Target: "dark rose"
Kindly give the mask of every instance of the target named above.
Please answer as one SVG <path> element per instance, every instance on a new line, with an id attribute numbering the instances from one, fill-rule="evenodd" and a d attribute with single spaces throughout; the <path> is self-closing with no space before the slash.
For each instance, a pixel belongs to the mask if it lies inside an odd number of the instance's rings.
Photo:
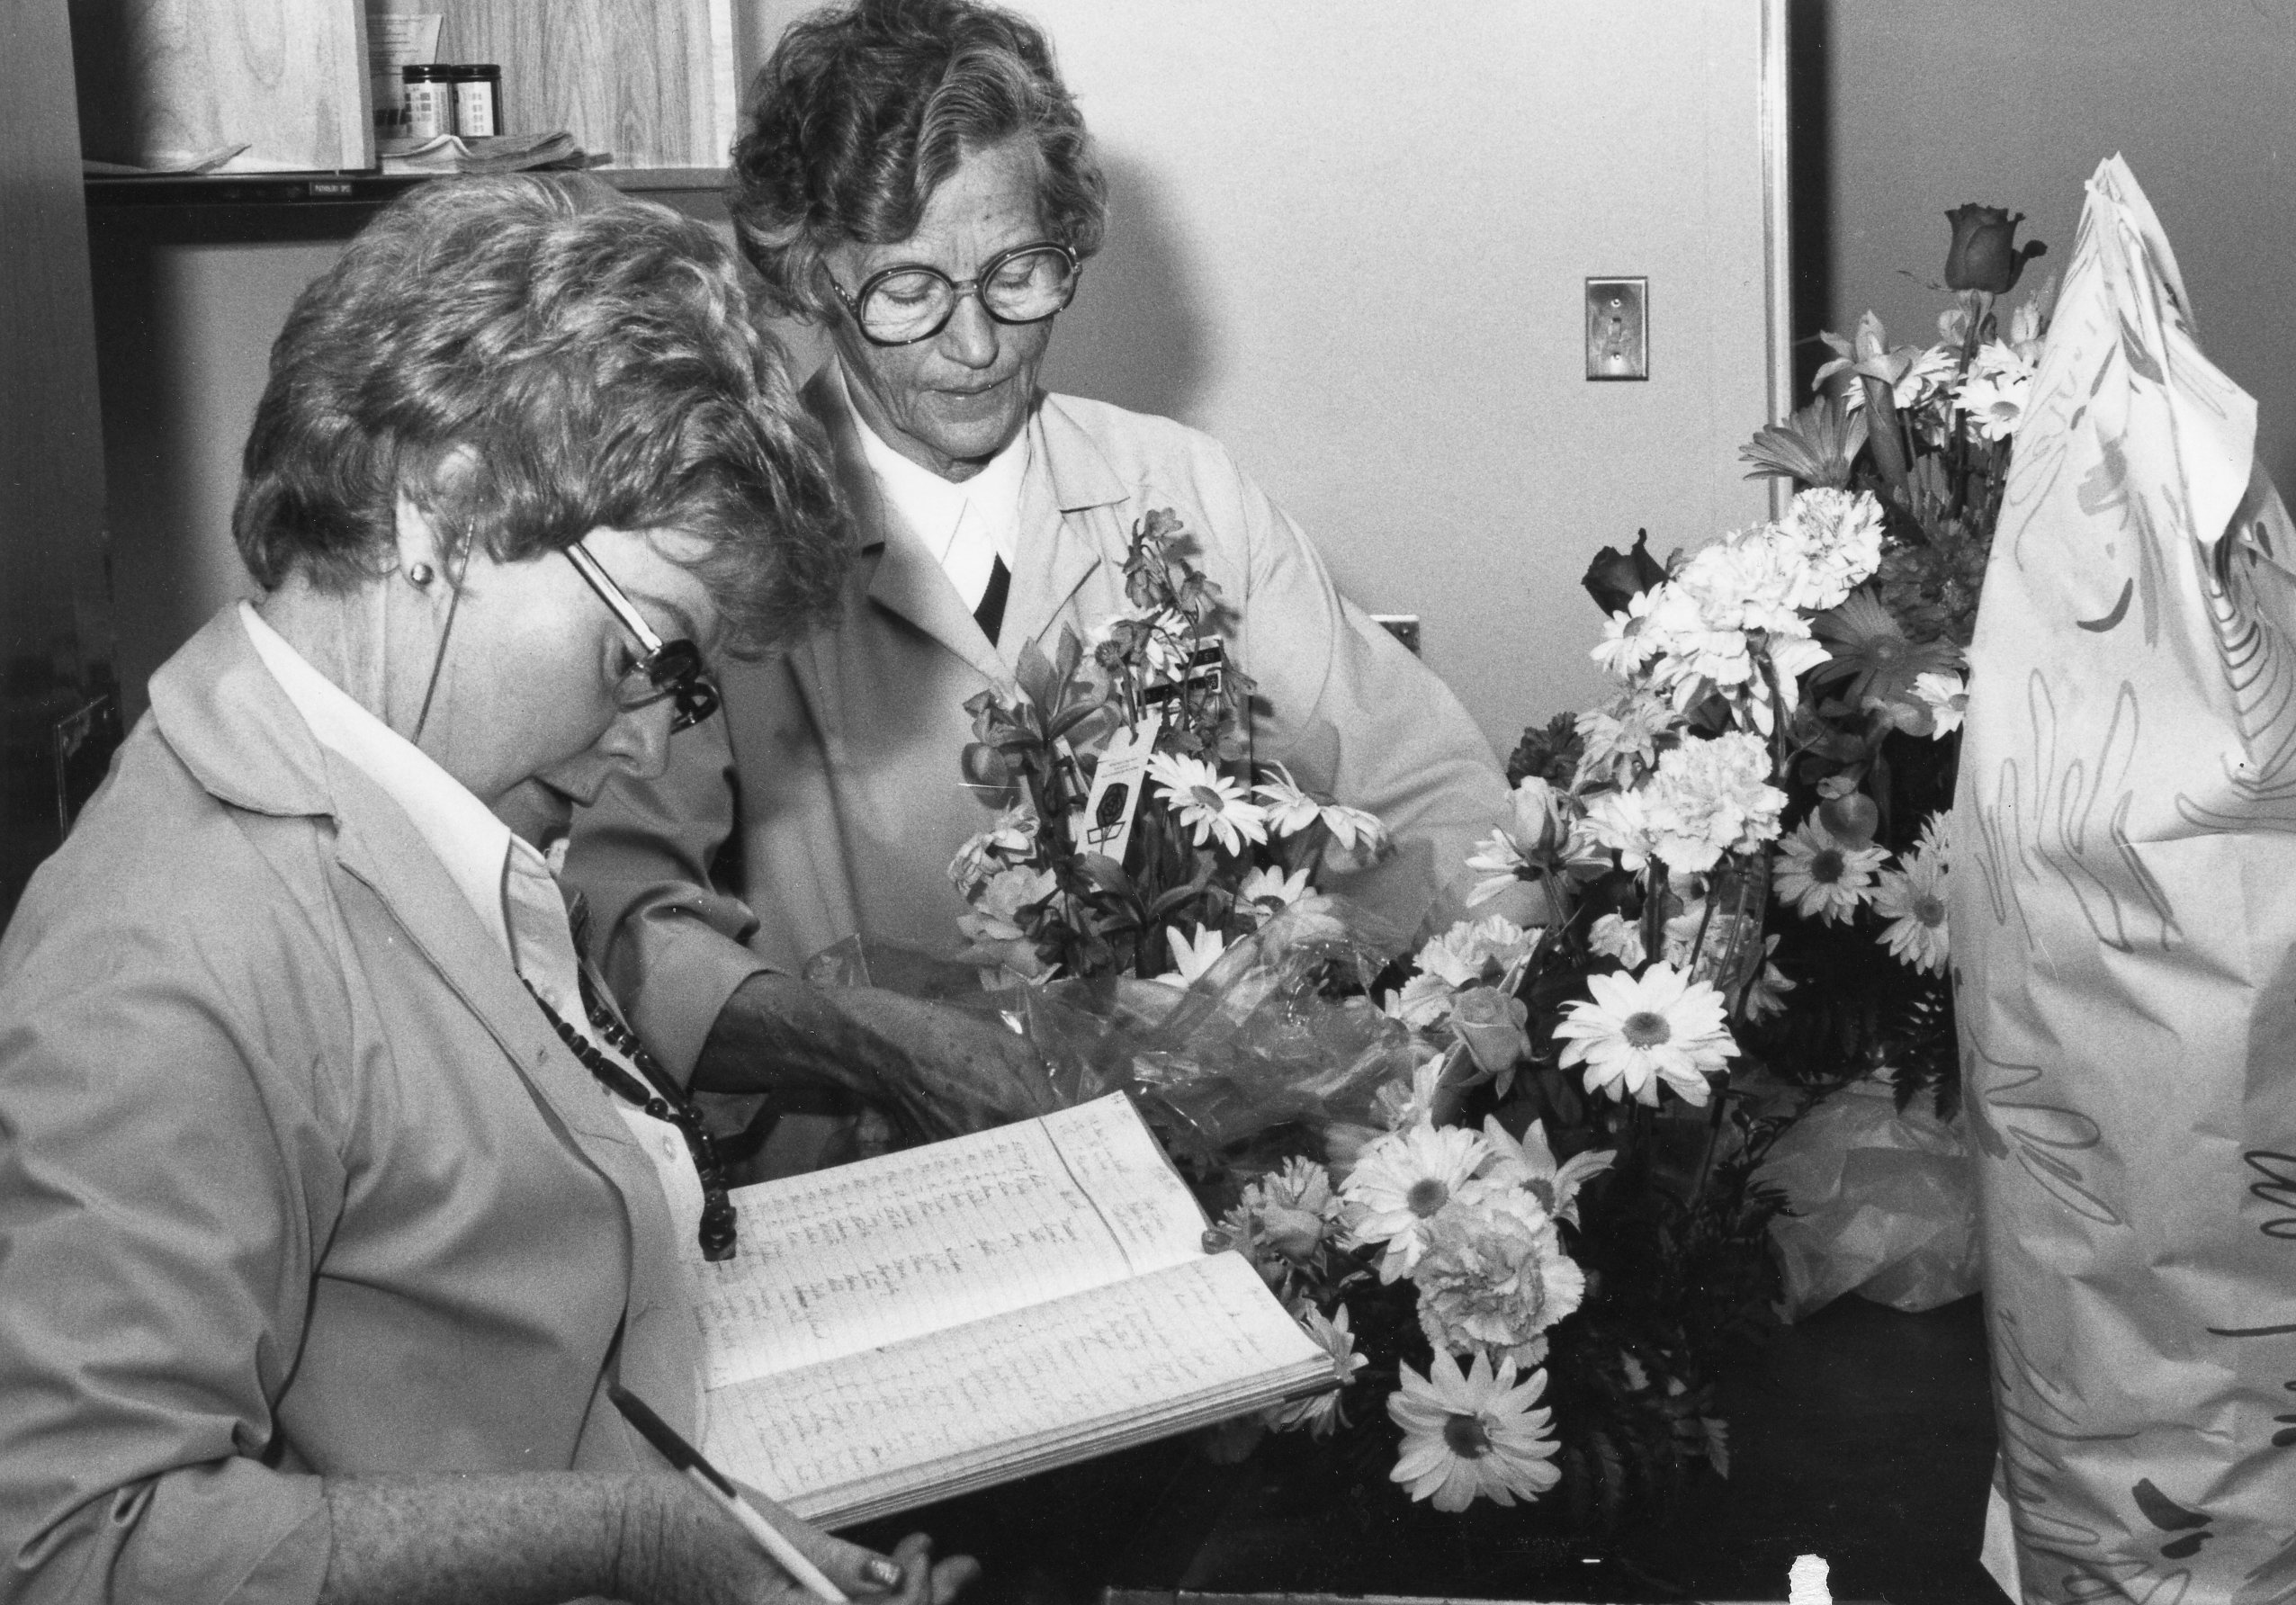
<path id="1" fill-rule="evenodd" d="M 1639 529 L 1631 550 L 1624 552 L 1607 546 L 1598 552 L 1581 583 L 1607 614 L 1626 609 L 1632 597 L 1667 579 L 1666 570 L 1649 554 L 1646 547 L 1647 529 Z"/>
<path id="2" fill-rule="evenodd" d="M 1945 214 L 1953 231 L 1944 272 L 1945 284 L 1954 291 L 1974 290 L 2000 295 L 2014 286 L 2027 260 L 2046 254 L 2045 243 L 2036 240 L 2017 247 L 2013 242 L 2014 231 L 2025 214 L 2010 214 L 2005 209 L 1966 203 Z"/>

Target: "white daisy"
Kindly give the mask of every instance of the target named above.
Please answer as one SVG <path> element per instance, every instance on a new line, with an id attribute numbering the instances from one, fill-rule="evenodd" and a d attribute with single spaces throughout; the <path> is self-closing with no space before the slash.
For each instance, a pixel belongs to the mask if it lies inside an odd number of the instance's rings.
<path id="1" fill-rule="evenodd" d="M 1426 1244 L 1429 1222 L 1473 1176 L 1490 1152 L 1484 1137 L 1472 1130 L 1418 1124 L 1393 1132 L 1364 1146 L 1341 1189 L 1355 1245 L 1385 1244 L 1386 1251 L 1379 1268 L 1382 1281 L 1391 1282 L 1412 1269 Z"/>
<path id="2" fill-rule="evenodd" d="M 1560 1472 L 1551 1463 L 1559 1448 L 1550 1432 L 1551 1411 L 1533 1407 L 1544 1391 L 1546 1373 L 1537 1370 L 1518 1385 L 1515 1362 L 1504 1359 L 1493 1375 L 1488 1357 L 1478 1354 L 1466 1375 L 1448 1353 L 1436 1352 L 1425 1377 L 1405 1366 L 1400 1368 L 1401 1389 L 1388 1399 L 1388 1414 L 1404 1430 L 1399 1458 L 1390 1479 L 1407 1487 L 1413 1500 L 1430 1499 L 1438 1511 L 1460 1511 L 1480 1495 L 1504 1505 L 1532 1500 L 1558 1483 Z"/>
<path id="3" fill-rule="evenodd" d="M 1520 1142 L 1508 1134 L 1495 1116 L 1486 1116 L 1483 1129 L 1493 1153 L 1481 1173 L 1481 1179 L 1524 1187 L 1555 1218 L 1579 1224 L 1575 1197 L 1587 1179 L 1610 1167 L 1617 1155 L 1613 1150 L 1585 1151 L 1558 1164 L 1546 1138 L 1541 1120 L 1531 1121 Z"/>
<path id="4" fill-rule="evenodd" d="M 1291 836 L 1314 826 L 1321 812 L 1321 804 L 1295 784 L 1287 770 L 1279 764 L 1270 764 L 1262 772 L 1265 777 L 1251 789 L 1265 811 L 1270 827 L 1277 836 Z"/>
<path id="5" fill-rule="evenodd" d="M 1334 803 L 1321 806 L 1318 815 L 1331 835 L 1335 847 L 1354 858 L 1366 862 L 1378 855 L 1387 842 L 1386 828 L 1375 813 Z"/>
<path id="6" fill-rule="evenodd" d="M 1342 1392 L 1368 1360 L 1354 1351 L 1349 1313 L 1342 1304 L 1328 1320 L 1312 1307 L 1301 1313 L 1298 1318 L 1305 1331 L 1331 1355 L 1339 1386 L 1275 1408 L 1270 1423 L 1278 1430 L 1306 1429 L 1314 1438 L 1327 1436 L 1337 1426 L 1349 1424 L 1341 1405 Z"/>
<path id="7" fill-rule="evenodd" d="M 1151 755 L 1147 766 L 1150 776 L 1171 804 L 1182 827 L 1193 829 L 1195 844 L 1202 847 L 1216 837 L 1222 847 L 1231 854 L 1241 853 L 1244 842 L 1261 843 L 1267 839 L 1266 811 L 1246 800 L 1243 787 L 1200 758 L 1159 752 Z"/>
<path id="8" fill-rule="evenodd" d="M 1889 856 L 1883 847 L 1849 846 L 1825 829 L 1813 815 L 1781 840 L 1774 868 L 1774 891 L 1779 900 L 1807 918 L 1817 918 L 1831 925 L 1851 919 L 1871 892 L 1875 874 Z"/>
<path id="9" fill-rule="evenodd" d="M 1198 926 L 1191 938 L 1183 938 L 1176 927 L 1166 928 L 1167 941 L 1176 971 L 1171 978 L 1183 986 L 1191 984 L 1212 967 L 1225 952 L 1225 940 L 1221 932 Z"/>
<path id="10" fill-rule="evenodd" d="M 1264 866 L 1253 870 L 1238 886 L 1237 898 L 1240 902 L 1260 905 L 1262 909 L 1270 910 L 1290 906 L 1306 892 L 1309 873 L 1304 866 L 1287 876 L 1278 867 Z"/>
<path id="11" fill-rule="evenodd" d="M 1962 727 L 1969 699 L 1969 687 L 1966 677 L 1960 670 L 1944 672 L 1926 671 L 1915 676 L 1912 693 L 1932 714 L 1931 736 L 1939 739 Z"/>
<path id="12" fill-rule="evenodd" d="M 1904 857 L 1902 869 L 1883 870 L 1872 901 L 1876 912 L 1888 923 L 1879 937 L 1894 956 L 1915 969 L 1932 975 L 1944 973 L 1950 953 L 1944 867 L 1937 856 L 1918 849 Z"/>
<path id="13" fill-rule="evenodd" d="M 1445 1067 L 1444 1056 L 1438 1054 L 1415 1068 L 1407 1080 L 1400 1078 L 1385 1082 L 1374 1096 L 1374 1110 L 1391 1132 L 1432 1124 Z"/>
<path id="14" fill-rule="evenodd" d="M 1724 1024 L 1724 1001 L 1712 985 L 1687 979 L 1671 965 L 1657 962 L 1639 976 L 1592 974 L 1588 982 L 1593 998 L 1565 1005 L 1565 1018 L 1553 1034 L 1566 1042 L 1557 1063 L 1565 1068 L 1584 1062 L 1586 1089 L 1655 1107 L 1661 1080 L 1694 1107 L 1704 1107 L 1710 1093 L 1706 1076 L 1724 1069 L 1723 1061 L 1739 1052 Z"/>

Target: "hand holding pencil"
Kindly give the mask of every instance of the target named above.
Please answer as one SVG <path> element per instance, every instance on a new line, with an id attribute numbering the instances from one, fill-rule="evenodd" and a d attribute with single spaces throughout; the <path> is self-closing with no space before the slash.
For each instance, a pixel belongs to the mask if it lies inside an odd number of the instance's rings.
<path id="1" fill-rule="evenodd" d="M 617 1385 L 608 1385 L 608 1395 L 628 1421 L 661 1455 L 739 1525 L 758 1550 L 811 1598 L 826 1605 L 848 1605 L 852 1589 L 883 1605 L 946 1605 L 978 1572 L 977 1565 L 963 1556 L 933 1562 L 929 1539 L 916 1534 L 901 1541 L 890 1559 L 828 1535 L 812 1532 L 815 1547 L 833 1556 L 818 1565 L 789 1535 L 743 1498 L 736 1485 L 637 1397 Z M 834 1571 L 845 1576 L 844 1587 L 829 1574 Z"/>

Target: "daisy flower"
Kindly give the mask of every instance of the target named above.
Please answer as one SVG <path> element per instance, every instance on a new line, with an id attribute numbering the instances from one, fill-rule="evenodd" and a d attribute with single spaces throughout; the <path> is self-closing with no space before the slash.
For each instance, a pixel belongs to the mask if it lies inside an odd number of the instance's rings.
<path id="1" fill-rule="evenodd" d="M 1610 1150 L 1583 1152 L 1558 1164 L 1544 1134 L 1542 1120 L 1532 1120 L 1520 1141 L 1510 1135 L 1495 1116 L 1485 1116 L 1484 1132 L 1493 1154 L 1481 1173 L 1481 1179 L 1526 1188 L 1554 1218 L 1579 1224 L 1575 1197 L 1586 1180 L 1610 1168 L 1617 1154 Z"/>
<path id="2" fill-rule="evenodd" d="M 1192 938 L 1183 938 L 1176 927 L 1167 928 L 1166 934 L 1178 984 L 1184 986 L 1191 984 L 1212 967 L 1224 953 L 1226 943 L 1221 932 L 1198 926 Z"/>
<path id="3" fill-rule="evenodd" d="M 1551 1463 L 1559 1447 L 1549 1431 L 1551 1411 L 1533 1407 L 1544 1391 L 1546 1374 L 1538 1370 L 1518 1385 L 1515 1362 L 1504 1359 L 1493 1374 L 1488 1357 L 1478 1353 L 1465 1375 L 1448 1353 L 1437 1352 L 1423 1377 L 1407 1366 L 1400 1367 L 1400 1390 L 1388 1400 L 1388 1412 L 1404 1432 L 1400 1456 L 1390 1479 L 1407 1487 L 1413 1500 L 1430 1499 L 1438 1511 L 1460 1511 L 1480 1495 L 1511 1507 L 1518 1497 L 1529 1502 L 1557 1484 L 1560 1472 Z"/>
<path id="4" fill-rule="evenodd" d="M 1631 874 L 1641 870 L 1656 849 L 1655 834 L 1650 820 L 1645 788 L 1601 793 L 1587 802 L 1585 821 L 1590 835 L 1603 847 L 1619 852 L 1620 866 Z"/>
<path id="5" fill-rule="evenodd" d="M 1237 898 L 1240 902 L 1260 905 L 1269 910 L 1288 907 L 1306 892 L 1309 871 L 1304 867 L 1286 876 L 1278 867 L 1266 866 L 1253 870 L 1238 887 Z"/>
<path id="6" fill-rule="evenodd" d="M 1555 1027 L 1554 1036 L 1567 1041 L 1557 1062 L 1564 1068 L 1584 1062 L 1586 1089 L 1655 1107 L 1662 1080 L 1694 1107 L 1704 1107 L 1710 1093 L 1706 1075 L 1722 1071 L 1724 1060 L 1739 1053 L 1724 1023 L 1723 1000 L 1710 984 L 1690 980 L 1664 962 L 1654 964 L 1638 978 L 1623 974 L 1591 975 L 1588 982 L 1593 999 L 1565 1004 L 1565 1019 Z"/>
<path id="7" fill-rule="evenodd" d="M 1870 894 L 1876 871 L 1888 860 L 1887 850 L 1875 847 L 1850 847 L 1826 830 L 1813 815 L 1782 840 L 1774 868 L 1774 889 L 1778 898 L 1803 916 L 1833 924 L 1850 919 Z"/>
<path id="8" fill-rule="evenodd" d="M 1200 758 L 1159 752 L 1151 755 L 1147 765 L 1149 775 L 1172 805 L 1181 827 L 1193 829 L 1195 844 L 1202 847 L 1216 837 L 1222 847 L 1231 854 L 1241 853 L 1244 842 L 1261 843 L 1267 839 L 1267 811 L 1246 800 L 1243 787 Z"/>
<path id="9" fill-rule="evenodd" d="M 1603 639 L 1592 651 L 1592 658 L 1607 671 L 1624 679 L 1643 665 L 1660 648 L 1659 635 L 1649 618 L 1657 599 L 1655 593 L 1666 587 L 1663 584 L 1633 596 L 1624 609 L 1608 614 L 1603 625 Z"/>
<path id="10" fill-rule="evenodd" d="M 1490 1152 L 1484 1139 L 1474 1130 L 1420 1124 L 1394 1132 L 1364 1146 L 1341 1189 L 1352 1231 L 1352 1245 L 1384 1244 L 1386 1249 L 1379 1268 L 1382 1282 L 1391 1282 L 1412 1269 L 1426 1244 L 1429 1223 L 1473 1177 Z"/>
<path id="11" fill-rule="evenodd" d="M 1261 780 L 1251 791 L 1266 812 L 1269 826 L 1277 836 L 1291 836 L 1314 826 L 1321 812 L 1321 805 L 1295 784 L 1287 770 L 1281 764 L 1270 764 L 1262 774 L 1272 774 L 1273 778 Z"/>
<path id="12" fill-rule="evenodd" d="M 1931 734 L 1939 739 L 1962 727 L 1969 698 L 1969 686 L 1965 675 L 1959 671 L 1939 672 L 1921 672 L 1913 682 L 1913 695 L 1929 711 L 1933 722 Z"/>
<path id="13" fill-rule="evenodd" d="M 1385 1082 L 1374 1096 L 1374 1110 L 1391 1132 L 1433 1125 L 1437 1099 L 1442 1084 L 1445 1060 L 1439 1054 L 1415 1068 L 1407 1082 L 1399 1079 Z"/>
<path id="14" fill-rule="evenodd" d="M 1377 856 L 1386 845 L 1388 837 L 1384 823 L 1372 812 L 1337 804 L 1323 804 L 1318 814 L 1332 839 L 1332 846 L 1341 852 L 1366 862 Z"/>
<path id="15" fill-rule="evenodd" d="M 1937 856 L 1918 849 L 1905 857 L 1903 869 L 1884 870 L 1872 900 L 1876 912 L 1888 923 L 1879 937 L 1896 958 L 1922 973 L 1943 974 L 1950 951 L 1943 865 Z"/>
<path id="16" fill-rule="evenodd" d="M 1328 1320 L 1311 1307 L 1298 1316 L 1302 1328 L 1330 1355 L 1341 1386 L 1274 1408 L 1269 1423 L 1278 1430 L 1306 1429 L 1314 1438 L 1328 1436 L 1336 1426 L 1349 1424 L 1341 1403 L 1343 1389 L 1352 1382 L 1355 1373 L 1369 1362 L 1354 1351 L 1349 1313 L 1342 1304 Z"/>
<path id="17" fill-rule="evenodd" d="M 1815 634 L 1825 641 L 1832 661 L 1812 671 L 1814 684 L 1848 678 L 1847 696 L 1853 704 L 1863 705 L 1868 696 L 1885 702 L 1906 700 L 1922 674 L 1948 672 L 1957 666 L 1960 651 L 1950 641 L 1913 641 L 1897 618 L 1868 590 L 1859 590 L 1836 607 L 1818 615 L 1810 624 Z"/>

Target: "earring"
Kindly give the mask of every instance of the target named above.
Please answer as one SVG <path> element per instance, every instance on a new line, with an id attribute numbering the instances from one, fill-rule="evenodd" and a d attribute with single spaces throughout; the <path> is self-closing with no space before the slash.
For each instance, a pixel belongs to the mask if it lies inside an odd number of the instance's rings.
<path id="1" fill-rule="evenodd" d="M 406 572 L 408 582 L 417 588 L 426 587 L 435 577 L 435 571 L 429 564 L 418 561 L 409 566 Z"/>

